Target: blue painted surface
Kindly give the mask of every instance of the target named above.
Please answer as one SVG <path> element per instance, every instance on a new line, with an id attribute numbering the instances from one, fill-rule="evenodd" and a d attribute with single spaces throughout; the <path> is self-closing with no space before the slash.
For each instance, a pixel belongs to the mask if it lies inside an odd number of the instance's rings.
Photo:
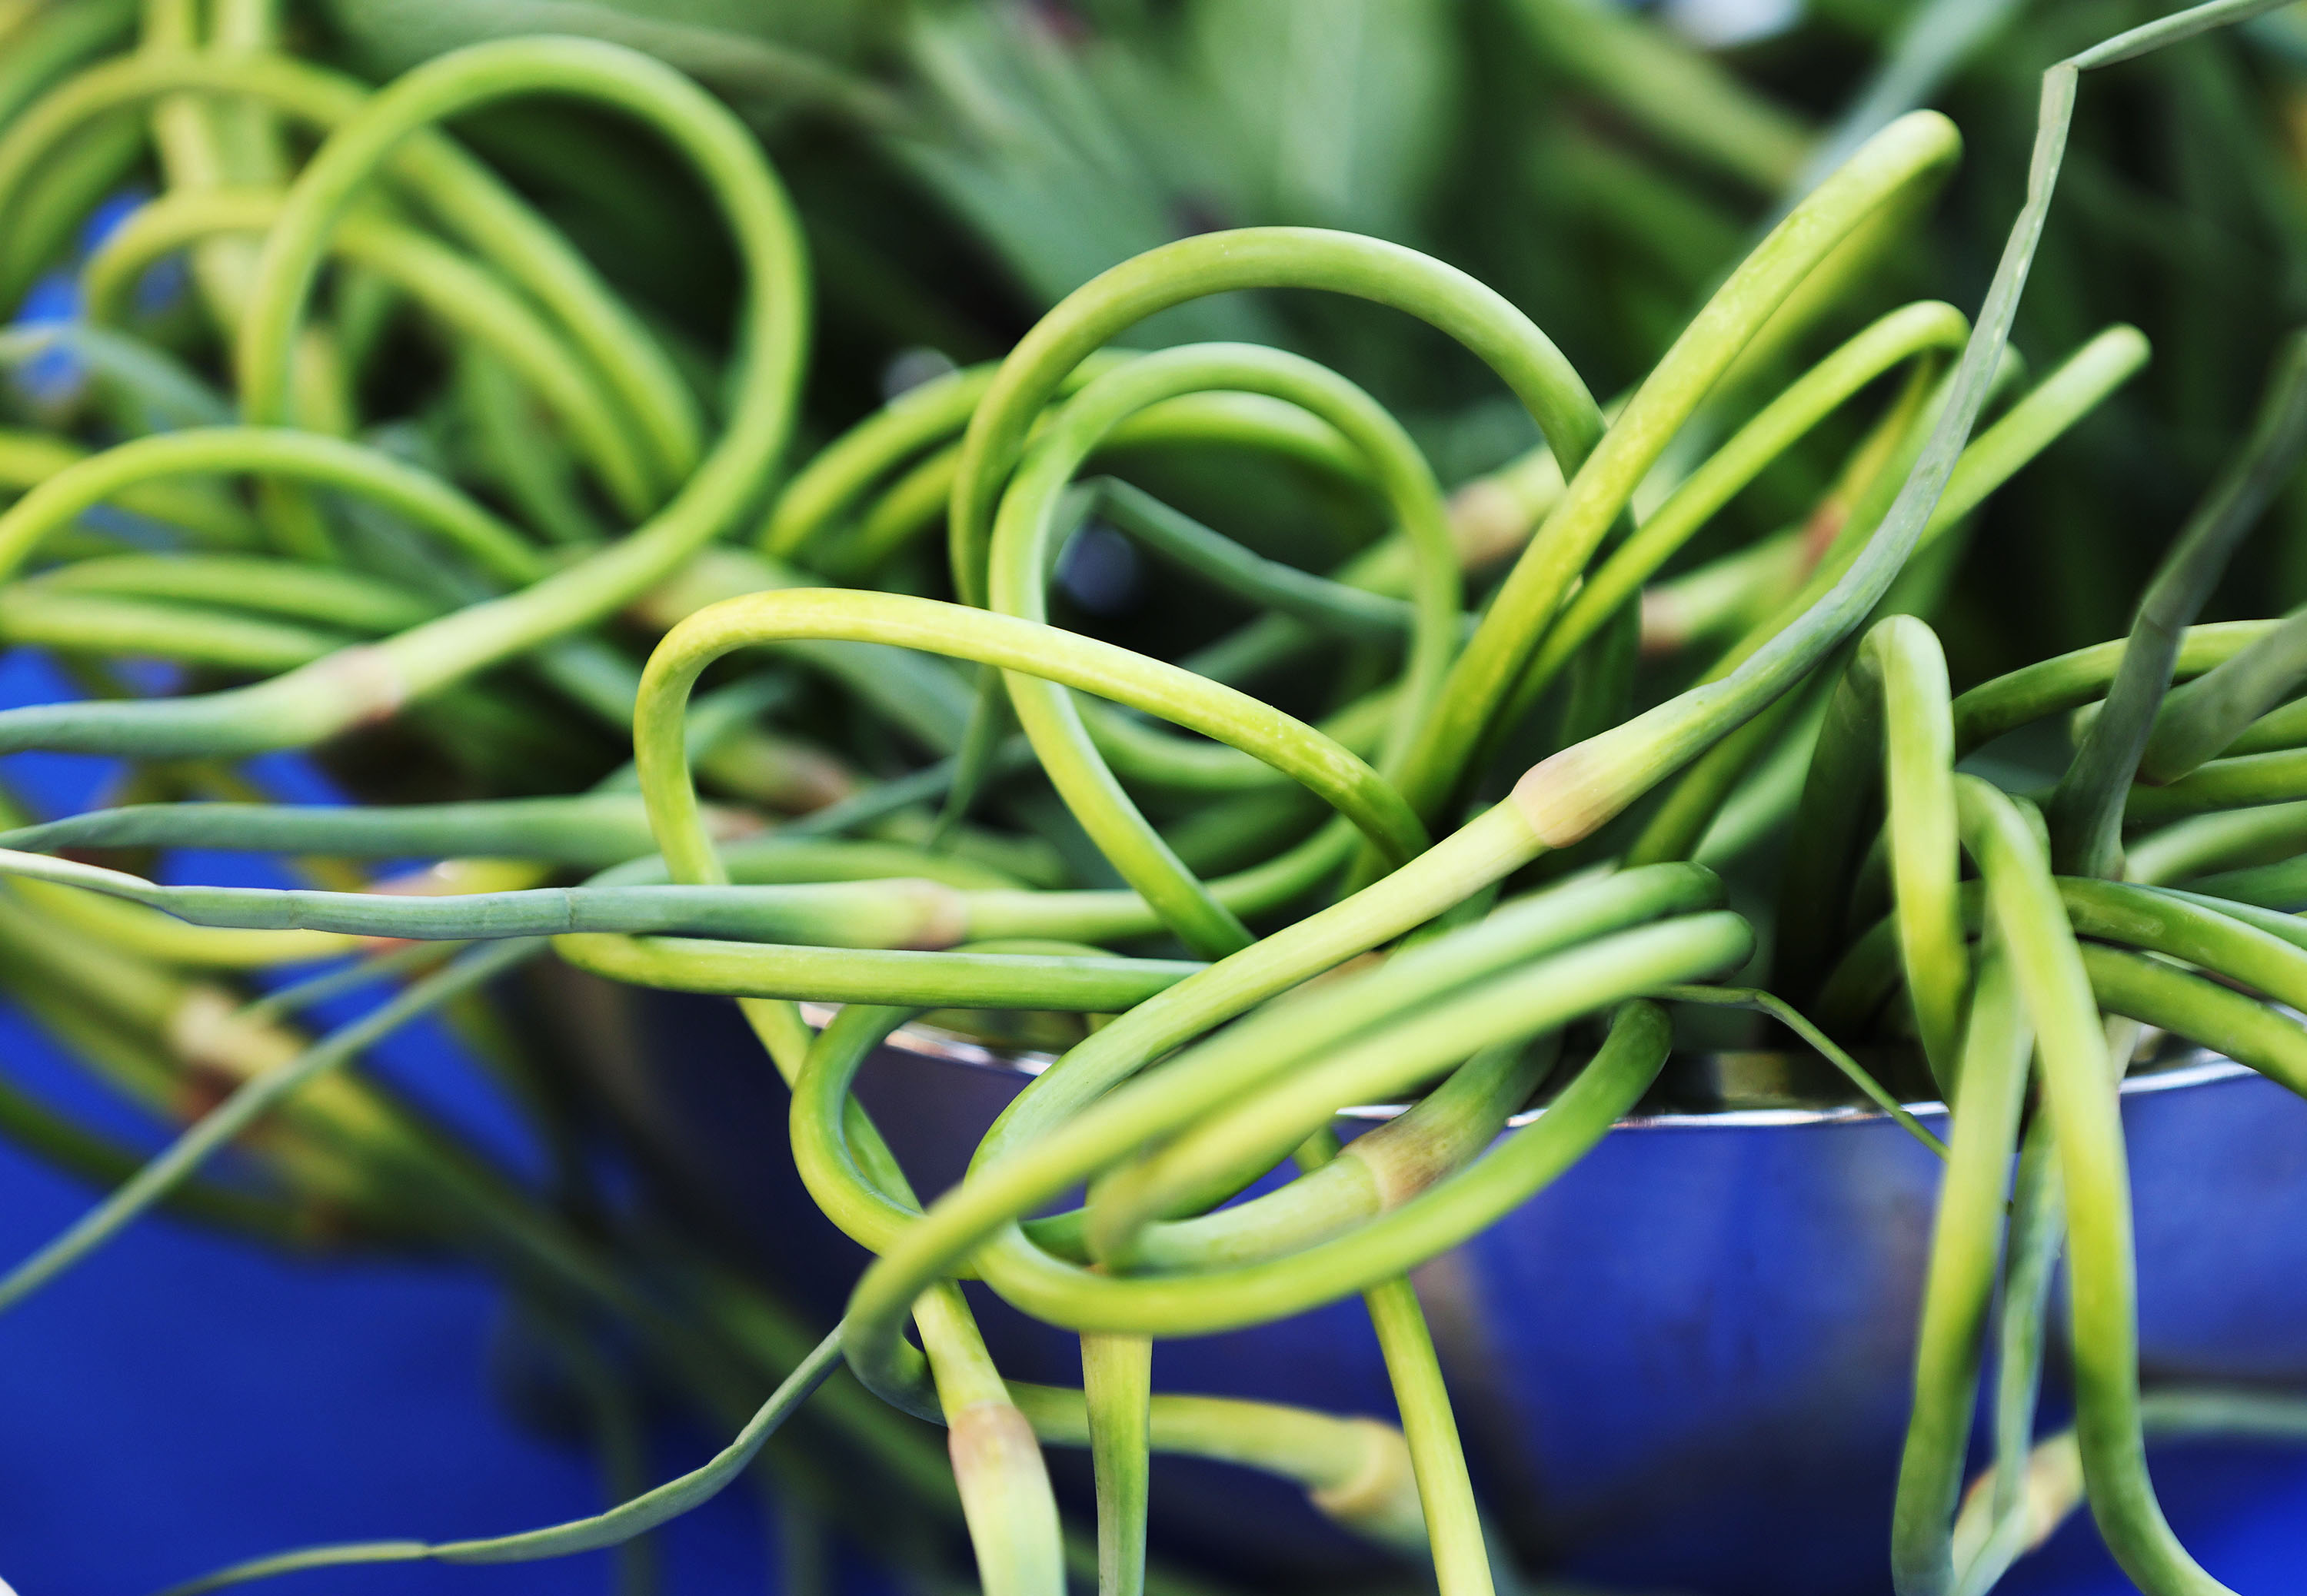
<path id="1" fill-rule="evenodd" d="M 166 1219 L 147 1222 L 0 1320 L 0 1574 L 23 1596 L 135 1596 L 233 1559 L 318 1541 L 494 1534 L 599 1511 L 600 1491 L 586 1456 L 521 1432 L 488 1387 L 485 1353 L 499 1303 L 485 1278 L 457 1267 L 295 1261 Z M 608 1592 L 608 1559 L 599 1557 L 494 1569 L 411 1568 L 339 1571 L 284 1582 L 283 1592 L 469 1592 L 483 1596 Z M 667 1535 L 669 1589 L 711 1596 L 763 1590 L 768 1543 L 749 1493 L 717 1501 Z M 20 1258 L 84 1211 L 88 1190 L 0 1144 L 0 1257 Z M 46 1081 L 70 1069 L 13 1015 L 0 1018 L 0 1054 Z M 671 1473 L 702 1460 L 703 1438 L 682 1435 L 659 1446 L 658 1468 Z"/>

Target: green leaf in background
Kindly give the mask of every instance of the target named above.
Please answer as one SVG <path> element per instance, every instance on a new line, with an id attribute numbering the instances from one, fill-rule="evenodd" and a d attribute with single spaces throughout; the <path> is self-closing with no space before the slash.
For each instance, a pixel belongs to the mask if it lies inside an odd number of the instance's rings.
<path id="1" fill-rule="evenodd" d="M 1024 7 L 964 7 L 916 22 L 908 55 L 931 98 L 928 132 L 889 141 L 896 157 L 985 240 L 1032 304 L 1048 305 L 1114 263 L 1207 225 L 1182 206 L 1154 169 L 1144 141 L 1123 125 L 1083 51 L 1045 18 Z M 1141 341 L 1154 343 L 1215 338 L 1270 339 L 1271 330 L 1253 309 L 1238 301 L 1207 301 L 1173 310 L 1141 330 Z"/>
<path id="2" fill-rule="evenodd" d="M 1451 9 L 1435 0 L 1340 0 L 1316 8 L 1199 0 L 1186 13 L 1171 70 L 1159 78 L 1141 71 L 1139 117 L 1164 135 L 1158 144 L 1180 187 L 1222 196 L 1230 213 L 1243 219 L 1338 227 L 1411 242 L 1420 236 L 1462 85 Z M 1132 64 L 1127 50 L 1107 48 L 1118 69 Z"/>

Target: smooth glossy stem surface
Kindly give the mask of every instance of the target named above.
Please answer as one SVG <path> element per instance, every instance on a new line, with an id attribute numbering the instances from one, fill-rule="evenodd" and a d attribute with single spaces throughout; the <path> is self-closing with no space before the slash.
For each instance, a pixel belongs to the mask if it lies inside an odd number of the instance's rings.
<path id="1" fill-rule="evenodd" d="M 1942 1189 L 1918 1329 L 1914 1403 L 1905 1441 L 1892 1530 L 1892 1568 L 1900 1596 L 1943 1596 L 1956 1580 L 1951 1534 L 1974 1410 L 1983 1336 L 1996 1283 L 2005 1200 L 2024 1097 L 2032 1036 L 2006 960 L 1991 952 L 1982 962 L 1960 1066 L 1963 1095 L 1955 1110 L 1950 1160 Z"/>
<path id="2" fill-rule="evenodd" d="M 2307 334 L 2296 335 L 2277 353 L 2251 437 L 2222 473 L 2171 547 L 2140 604 L 2105 706 L 2087 733 L 2048 807 L 2056 864 L 2063 874 L 2105 876 L 2118 873 L 2123 797 L 2139 766 L 2175 667 L 2182 636 L 2198 614 L 2242 538 L 2249 532 L 2307 448 Z"/>

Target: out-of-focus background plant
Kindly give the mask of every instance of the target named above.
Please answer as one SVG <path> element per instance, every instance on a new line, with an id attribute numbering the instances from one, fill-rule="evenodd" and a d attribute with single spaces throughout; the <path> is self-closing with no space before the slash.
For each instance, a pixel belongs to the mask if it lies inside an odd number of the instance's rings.
<path id="1" fill-rule="evenodd" d="M 1586 0 L 1089 0 L 980 4 L 740 4 L 732 0 L 332 0 L 322 15 L 348 62 L 380 75 L 474 38 L 536 30 L 592 33 L 658 54 L 726 96 L 760 131 L 802 208 L 823 296 L 811 422 L 821 438 L 933 365 L 997 355 L 1048 305 L 1101 269 L 1171 237 L 1262 222 L 1351 228 L 1433 252 L 1501 290 L 1551 332 L 1599 394 L 1643 372 L 1757 230 L 1869 132 L 1918 103 L 1946 109 L 1969 144 L 1960 176 L 1925 224 L 1884 243 L 1865 286 L 1805 335 L 1821 350 L 1890 306 L 1923 294 L 1976 304 L 2021 192 L 2042 68 L 2087 42 L 2158 13 L 2145 4 L 1680 0 L 1639 13 Z M 2268 347 L 2307 307 L 2307 20 L 2282 12 L 2114 74 L 2088 98 L 2014 344 L 2043 359 L 2121 320 L 2148 333 L 2157 362 L 1993 507 L 1977 535 L 1999 549 L 1993 580 L 1961 580 L 1939 618 L 1960 682 L 2120 632 L 2157 548 L 2245 416 Z M 1498 465 L 1532 442 L 1522 413 L 1430 329 L 1324 297 L 1274 295 L 1184 306 L 1139 329 L 1140 342 L 1243 336 L 1300 349 L 1369 386 L 1416 427 L 1446 482 Z M 722 295 L 711 218 L 627 146 L 603 140 L 583 192 L 550 194 L 559 217 L 630 286 L 706 335 Z M 2239 560 L 2230 583 L 2277 609 L 2307 599 L 2307 538 L 2270 536 Z M 1695 564 L 1807 501 L 1797 462 L 1683 556 Z M 522 149 L 583 135 L 549 108 L 493 111 L 482 145 L 519 173 Z M 1826 428 L 1804 458 L 1832 461 L 1849 440 Z M 2049 602 L 2012 626 L 2018 593 Z M 617 245 L 688 235 L 686 250 Z"/>

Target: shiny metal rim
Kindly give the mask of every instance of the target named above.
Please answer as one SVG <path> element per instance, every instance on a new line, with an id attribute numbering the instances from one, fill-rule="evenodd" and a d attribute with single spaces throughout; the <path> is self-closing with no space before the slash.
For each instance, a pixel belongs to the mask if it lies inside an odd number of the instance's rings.
<path id="1" fill-rule="evenodd" d="M 1714 1108 L 1666 1107 L 1628 1114 L 1617 1122 L 1620 1130 L 1773 1128 L 1820 1124 L 1852 1124 L 1889 1118 L 1882 1110 L 1855 1094 L 1850 1099 L 1827 1098 Z M 2207 1050 L 2150 1031 L 2120 1090 L 2126 1096 L 2140 1096 L 2212 1084 L 2253 1074 L 2249 1067 Z M 883 1046 L 921 1057 L 1015 1076 L 1036 1076 L 1055 1062 L 1055 1055 L 1037 1051 L 997 1049 L 959 1034 L 916 1022 L 896 1031 Z M 1814 1056 L 1754 1052 L 1698 1055 L 1696 1062 L 1716 1073 L 1733 1075 L 1756 1068 L 1799 1062 L 1823 1066 Z M 1406 1105 L 1359 1105 L 1341 1111 L 1341 1119 L 1379 1122 L 1400 1114 Z M 1919 1119 L 1948 1114 L 1942 1101 L 1924 1097 L 1902 1105 Z M 833 1005 L 802 1003 L 802 1015 L 813 1027 L 823 1027 L 837 1011 Z M 1532 1122 L 1546 1112 L 1542 1105 L 1515 1115 L 1507 1122 L 1511 1128 Z"/>

